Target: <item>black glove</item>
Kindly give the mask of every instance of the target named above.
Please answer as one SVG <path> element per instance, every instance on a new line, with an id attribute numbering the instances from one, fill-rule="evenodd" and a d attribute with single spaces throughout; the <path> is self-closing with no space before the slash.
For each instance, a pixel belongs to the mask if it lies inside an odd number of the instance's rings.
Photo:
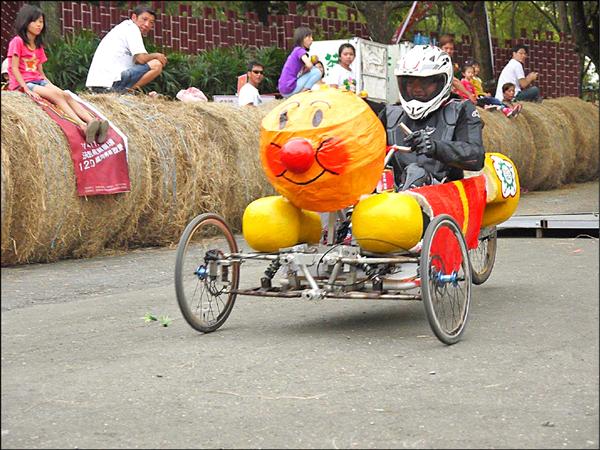
<path id="1" fill-rule="evenodd" d="M 435 157 L 436 151 L 436 143 L 431 139 L 430 135 L 423 130 L 419 130 L 413 132 L 404 138 L 404 142 L 410 146 L 414 152 L 415 152 L 419 155 L 425 155 L 432 158 Z"/>

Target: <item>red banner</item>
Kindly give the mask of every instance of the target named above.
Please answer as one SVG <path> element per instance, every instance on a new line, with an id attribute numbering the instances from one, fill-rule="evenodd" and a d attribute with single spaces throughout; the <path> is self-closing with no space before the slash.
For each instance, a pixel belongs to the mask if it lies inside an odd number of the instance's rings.
<path id="1" fill-rule="evenodd" d="M 110 126 L 107 135 L 107 140 L 102 144 L 95 143 L 86 144 L 85 138 L 76 123 L 56 106 L 44 100 L 36 101 L 42 108 L 62 129 L 70 145 L 72 159 L 76 177 L 78 196 L 86 196 L 101 195 L 130 192 L 130 184 L 127 159 L 127 137 L 109 121 Z M 81 99 L 70 91 L 64 91 L 69 94 L 86 109 L 99 118 L 107 120 L 102 114 L 91 105 Z"/>

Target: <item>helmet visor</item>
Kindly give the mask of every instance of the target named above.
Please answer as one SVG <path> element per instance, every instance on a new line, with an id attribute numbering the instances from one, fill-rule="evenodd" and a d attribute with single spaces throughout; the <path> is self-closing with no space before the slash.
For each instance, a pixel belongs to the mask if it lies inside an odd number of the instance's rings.
<path id="1" fill-rule="evenodd" d="M 447 80 L 446 78 L 446 74 L 439 74 L 427 77 L 407 76 L 398 76 L 398 84 L 400 92 L 405 101 L 416 100 L 422 102 L 428 102 L 438 96 L 443 90 Z"/>

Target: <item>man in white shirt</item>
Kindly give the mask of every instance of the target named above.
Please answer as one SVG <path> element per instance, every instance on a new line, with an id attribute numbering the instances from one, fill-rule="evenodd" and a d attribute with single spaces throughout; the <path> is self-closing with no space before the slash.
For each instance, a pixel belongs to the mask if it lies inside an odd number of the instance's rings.
<path id="1" fill-rule="evenodd" d="M 515 100 L 528 101 L 538 101 L 540 98 L 540 92 L 538 86 L 530 86 L 537 78 L 537 72 L 530 72 L 526 77 L 523 68 L 523 64 L 527 58 L 528 48 L 522 44 L 518 44 L 512 50 L 512 58 L 503 69 L 498 79 L 495 97 L 503 102 L 503 98 L 502 86 L 507 83 L 511 83 L 515 85 Z"/>
<path id="2" fill-rule="evenodd" d="M 238 96 L 238 102 L 239 106 L 258 106 L 263 102 L 259 93 L 258 88 L 264 78 L 264 68 L 262 64 L 254 61 L 249 63 L 247 72 L 248 82 L 241 87 Z"/>
<path id="3" fill-rule="evenodd" d="M 161 53 L 148 54 L 143 43 L 142 35 L 146 35 L 154 26 L 156 14 L 150 7 L 141 5 L 136 7 L 129 19 L 122 22 L 111 30 L 101 41 L 93 57 L 86 82 L 86 86 L 93 92 L 104 92 L 111 91 L 122 92 L 140 88 L 158 77 L 167 63 L 167 58 Z"/>

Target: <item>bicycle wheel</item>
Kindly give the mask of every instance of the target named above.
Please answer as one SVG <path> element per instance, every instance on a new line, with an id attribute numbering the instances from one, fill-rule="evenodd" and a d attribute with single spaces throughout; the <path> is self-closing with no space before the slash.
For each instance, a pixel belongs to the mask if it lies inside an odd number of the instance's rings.
<path id="1" fill-rule="evenodd" d="M 178 304 L 185 319 L 194 329 L 206 333 L 215 331 L 226 321 L 233 307 L 237 294 L 231 292 L 238 290 L 240 262 L 232 262 L 226 257 L 226 253 L 238 253 L 238 248 L 232 232 L 222 218 L 216 214 L 201 214 L 193 219 L 186 227 L 179 242 L 176 255 L 175 274 L 175 285 Z"/>
<path id="2" fill-rule="evenodd" d="M 463 334 L 467 321 L 471 297 L 471 275 L 470 266 L 466 244 L 461 230 L 453 218 L 447 215 L 439 215 L 432 220 L 425 231 L 420 259 L 421 291 L 422 298 L 429 323 L 433 331 L 440 341 L 449 345 L 458 342 Z"/>
<path id="3" fill-rule="evenodd" d="M 482 284 L 488 279 L 491 274 L 495 261 L 497 246 L 497 231 L 495 225 L 489 229 L 482 231 L 479 237 L 478 247 L 474 249 L 469 250 L 469 257 L 471 264 L 472 282 L 476 285 Z"/>

